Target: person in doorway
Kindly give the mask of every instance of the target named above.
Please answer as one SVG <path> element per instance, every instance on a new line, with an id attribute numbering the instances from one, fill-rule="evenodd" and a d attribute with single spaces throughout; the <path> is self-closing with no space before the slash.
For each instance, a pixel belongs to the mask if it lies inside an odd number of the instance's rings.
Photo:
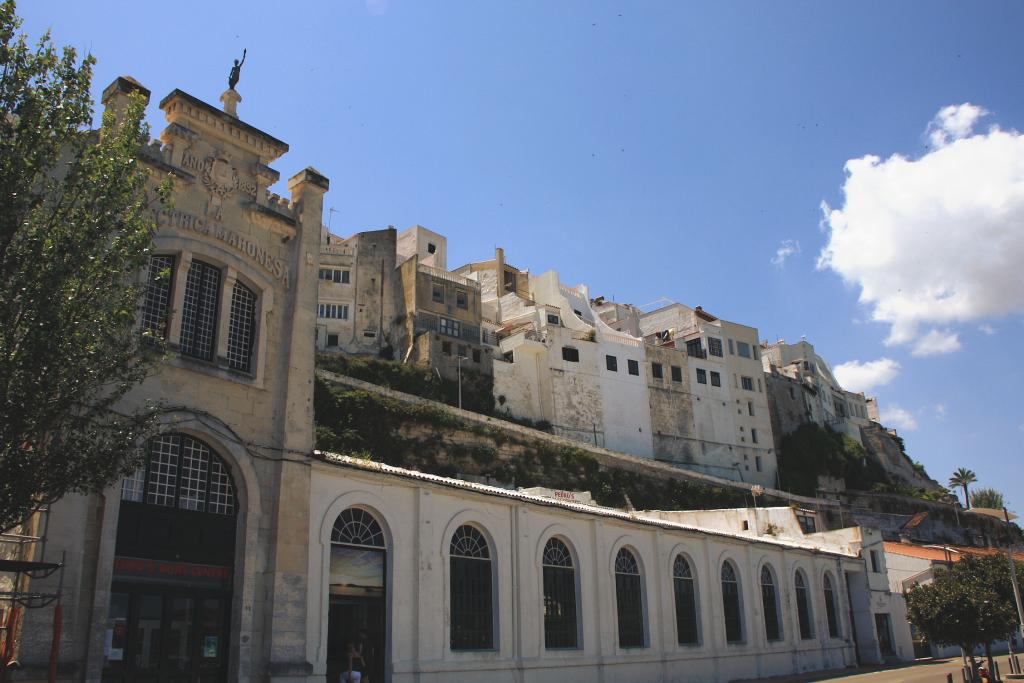
<path id="1" fill-rule="evenodd" d="M 365 629 L 360 629 L 358 633 L 358 638 L 356 643 L 356 647 L 363 664 L 363 672 L 362 683 L 369 683 L 370 679 L 370 673 L 372 670 L 371 662 L 376 661 L 374 646 L 370 640 Z"/>
<path id="2" fill-rule="evenodd" d="M 346 643 L 346 668 L 342 673 L 342 683 L 361 683 L 363 673 L 365 666 L 361 655 L 359 652 L 355 639 L 349 639 Z"/>

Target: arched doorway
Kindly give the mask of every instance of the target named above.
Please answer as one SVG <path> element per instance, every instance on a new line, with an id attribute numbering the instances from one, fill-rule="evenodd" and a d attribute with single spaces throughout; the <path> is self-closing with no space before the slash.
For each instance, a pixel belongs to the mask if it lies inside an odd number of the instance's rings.
<path id="1" fill-rule="evenodd" d="M 366 664 L 363 680 L 372 683 L 383 683 L 387 627 L 386 606 L 386 580 L 387 558 L 385 537 L 380 524 L 370 512 L 360 507 L 350 507 L 343 511 L 335 521 L 331 532 L 327 658 L 327 679 L 329 683 L 338 682 L 340 672 L 347 669 L 347 644 L 351 641 L 362 651 Z"/>
<path id="2" fill-rule="evenodd" d="M 227 680 L 228 637 L 230 630 L 230 608 L 238 505 L 233 482 L 225 463 L 207 444 L 189 435 L 173 433 L 154 437 L 148 441 L 146 464 L 123 482 L 104 650 L 103 680 L 121 683 L 203 683 Z"/>

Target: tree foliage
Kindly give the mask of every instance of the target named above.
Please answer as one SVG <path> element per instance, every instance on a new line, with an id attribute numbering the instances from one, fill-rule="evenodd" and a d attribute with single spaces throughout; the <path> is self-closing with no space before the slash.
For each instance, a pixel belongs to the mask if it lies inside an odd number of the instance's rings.
<path id="1" fill-rule="evenodd" d="M 128 415 L 114 411 L 119 400 L 144 377 L 155 353 L 133 329 L 139 300 L 138 273 L 146 262 L 154 225 L 146 218 L 148 173 L 140 166 L 138 152 L 148 133 L 143 121 L 144 101 L 135 95 L 119 120 L 105 113 L 100 131 L 90 131 L 94 108 L 89 94 L 94 58 L 78 58 L 73 48 L 55 49 L 47 33 L 33 46 L 21 31 L 13 0 L 0 3 L 0 432 L 0 531 L 14 527 L 40 502 L 51 502 L 69 492 L 96 491 L 137 466 L 136 444 L 152 423 L 151 409 Z"/>
<path id="2" fill-rule="evenodd" d="M 1015 628 L 1017 616 L 1013 601 L 1008 562 L 1003 555 L 979 556 L 967 555 L 953 565 L 949 571 L 939 571 L 933 583 L 914 587 L 906 595 L 909 620 L 934 644 L 959 646 L 970 654 L 978 647 L 1003 639 Z M 1018 569 L 1018 577 L 1024 580 L 1024 572 Z"/>
<path id="3" fill-rule="evenodd" d="M 981 508 L 1002 509 L 1004 505 L 1003 493 L 991 488 L 981 488 L 971 492 L 970 497 L 971 507 Z"/>
<path id="4" fill-rule="evenodd" d="M 976 474 L 969 468 L 959 467 L 949 479 L 949 486 L 954 489 L 958 487 L 962 488 L 964 493 L 964 504 L 969 510 L 971 506 L 968 485 L 977 481 Z"/>

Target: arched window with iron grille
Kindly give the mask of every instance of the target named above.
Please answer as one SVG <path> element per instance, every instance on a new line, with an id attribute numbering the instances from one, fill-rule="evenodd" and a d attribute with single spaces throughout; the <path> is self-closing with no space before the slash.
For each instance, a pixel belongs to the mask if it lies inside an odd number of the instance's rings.
<path id="1" fill-rule="evenodd" d="M 549 649 L 570 648 L 578 648 L 578 622 L 576 584 L 576 573 L 572 556 L 567 545 L 559 539 L 553 537 L 546 542 L 542 559 L 544 614 L 544 629 L 545 647 Z"/>
<path id="2" fill-rule="evenodd" d="M 483 650 L 494 649 L 492 566 L 491 552 L 487 541 L 479 530 L 471 525 L 463 525 L 456 530 L 451 539 L 449 552 L 450 556 L 450 646 L 452 650 Z"/>
<path id="3" fill-rule="evenodd" d="M 777 641 L 782 639 L 782 628 L 780 614 L 779 594 L 774 573 L 768 564 L 762 566 L 760 575 L 763 612 L 766 637 L 768 641 Z"/>
<path id="4" fill-rule="evenodd" d="M 797 603 L 800 634 L 801 639 L 808 640 L 813 638 L 813 622 L 809 591 L 806 577 L 804 573 L 801 569 L 797 569 L 794 578 L 794 584 Z"/>
<path id="5" fill-rule="evenodd" d="M 637 648 L 644 647 L 646 642 L 644 626 L 642 576 L 636 558 L 630 550 L 623 548 L 618 551 L 615 562 L 615 577 L 619 648 Z"/>
<path id="6" fill-rule="evenodd" d="M 841 633 L 838 619 L 836 599 L 831 573 L 825 572 L 823 580 L 823 589 L 828 627 L 829 635 L 830 638 L 841 638 Z"/>
<path id="7" fill-rule="evenodd" d="M 723 603 L 723 612 L 727 643 L 733 644 L 744 642 L 740 586 L 739 578 L 734 564 L 730 561 L 725 561 L 721 569 L 721 583 Z"/>
<path id="8" fill-rule="evenodd" d="M 699 635 L 698 616 L 696 598 L 696 582 L 690 564 L 682 554 L 676 556 L 673 565 L 673 579 L 677 634 L 677 643 L 685 645 L 693 645 L 699 643 Z"/>

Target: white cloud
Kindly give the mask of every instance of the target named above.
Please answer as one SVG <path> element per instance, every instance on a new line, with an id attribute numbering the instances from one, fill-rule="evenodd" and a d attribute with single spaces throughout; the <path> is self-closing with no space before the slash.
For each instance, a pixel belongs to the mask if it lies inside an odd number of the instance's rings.
<path id="1" fill-rule="evenodd" d="M 799 241 L 795 240 L 785 240 L 780 243 L 775 256 L 771 259 L 771 263 L 781 268 L 784 267 L 786 259 L 790 256 L 801 253 Z"/>
<path id="2" fill-rule="evenodd" d="M 962 346 L 958 335 L 950 330 L 932 329 L 916 341 L 912 350 L 912 356 L 921 357 L 951 353 L 960 350 Z"/>
<path id="3" fill-rule="evenodd" d="M 894 404 L 881 411 L 880 418 L 881 424 L 888 427 L 910 431 L 917 429 L 918 425 L 916 418 L 912 413 Z"/>
<path id="4" fill-rule="evenodd" d="M 969 136 L 978 120 L 989 112 L 983 108 L 967 103 L 958 105 L 949 105 L 940 110 L 929 125 L 928 129 L 929 139 L 932 145 L 936 147 L 942 147 L 947 145 L 951 142 Z"/>
<path id="5" fill-rule="evenodd" d="M 836 210 L 823 205 L 828 242 L 818 258 L 818 268 L 831 268 L 847 282 L 860 287 L 860 301 L 868 307 L 872 320 L 890 324 L 889 344 L 911 344 L 922 336 L 922 328 L 981 322 L 1024 311 L 1024 271 L 1018 266 L 1024 259 L 1024 135 L 1014 131 L 1004 131 L 994 127 L 983 133 L 973 133 L 973 127 L 985 112 L 974 104 L 942 109 L 928 131 L 943 143 L 917 159 L 894 155 L 885 160 L 873 155 L 847 161 L 843 205 Z M 921 350 L 935 347 L 926 343 Z"/>
<path id="6" fill-rule="evenodd" d="M 947 413 L 947 408 L 945 404 L 936 404 L 934 407 L 935 414 L 937 419 L 941 421 L 946 417 Z"/>
<path id="7" fill-rule="evenodd" d="M 996 334 L 997 330 L 992 326 L 987 324 L 979 325 L 979 330 L 989 336 Z"/>
<path id="8" fill-rule="evenodd" d="M 898 375 L 901 366 L 897 361 L 887 358 L 881 358 L 876 360 L 862 363 L 856 359 L 833 367 L 833 374 L 841 386 L 848 391 L 859 392 L 867 392 L 876 387 L 888 384 Z"/>

